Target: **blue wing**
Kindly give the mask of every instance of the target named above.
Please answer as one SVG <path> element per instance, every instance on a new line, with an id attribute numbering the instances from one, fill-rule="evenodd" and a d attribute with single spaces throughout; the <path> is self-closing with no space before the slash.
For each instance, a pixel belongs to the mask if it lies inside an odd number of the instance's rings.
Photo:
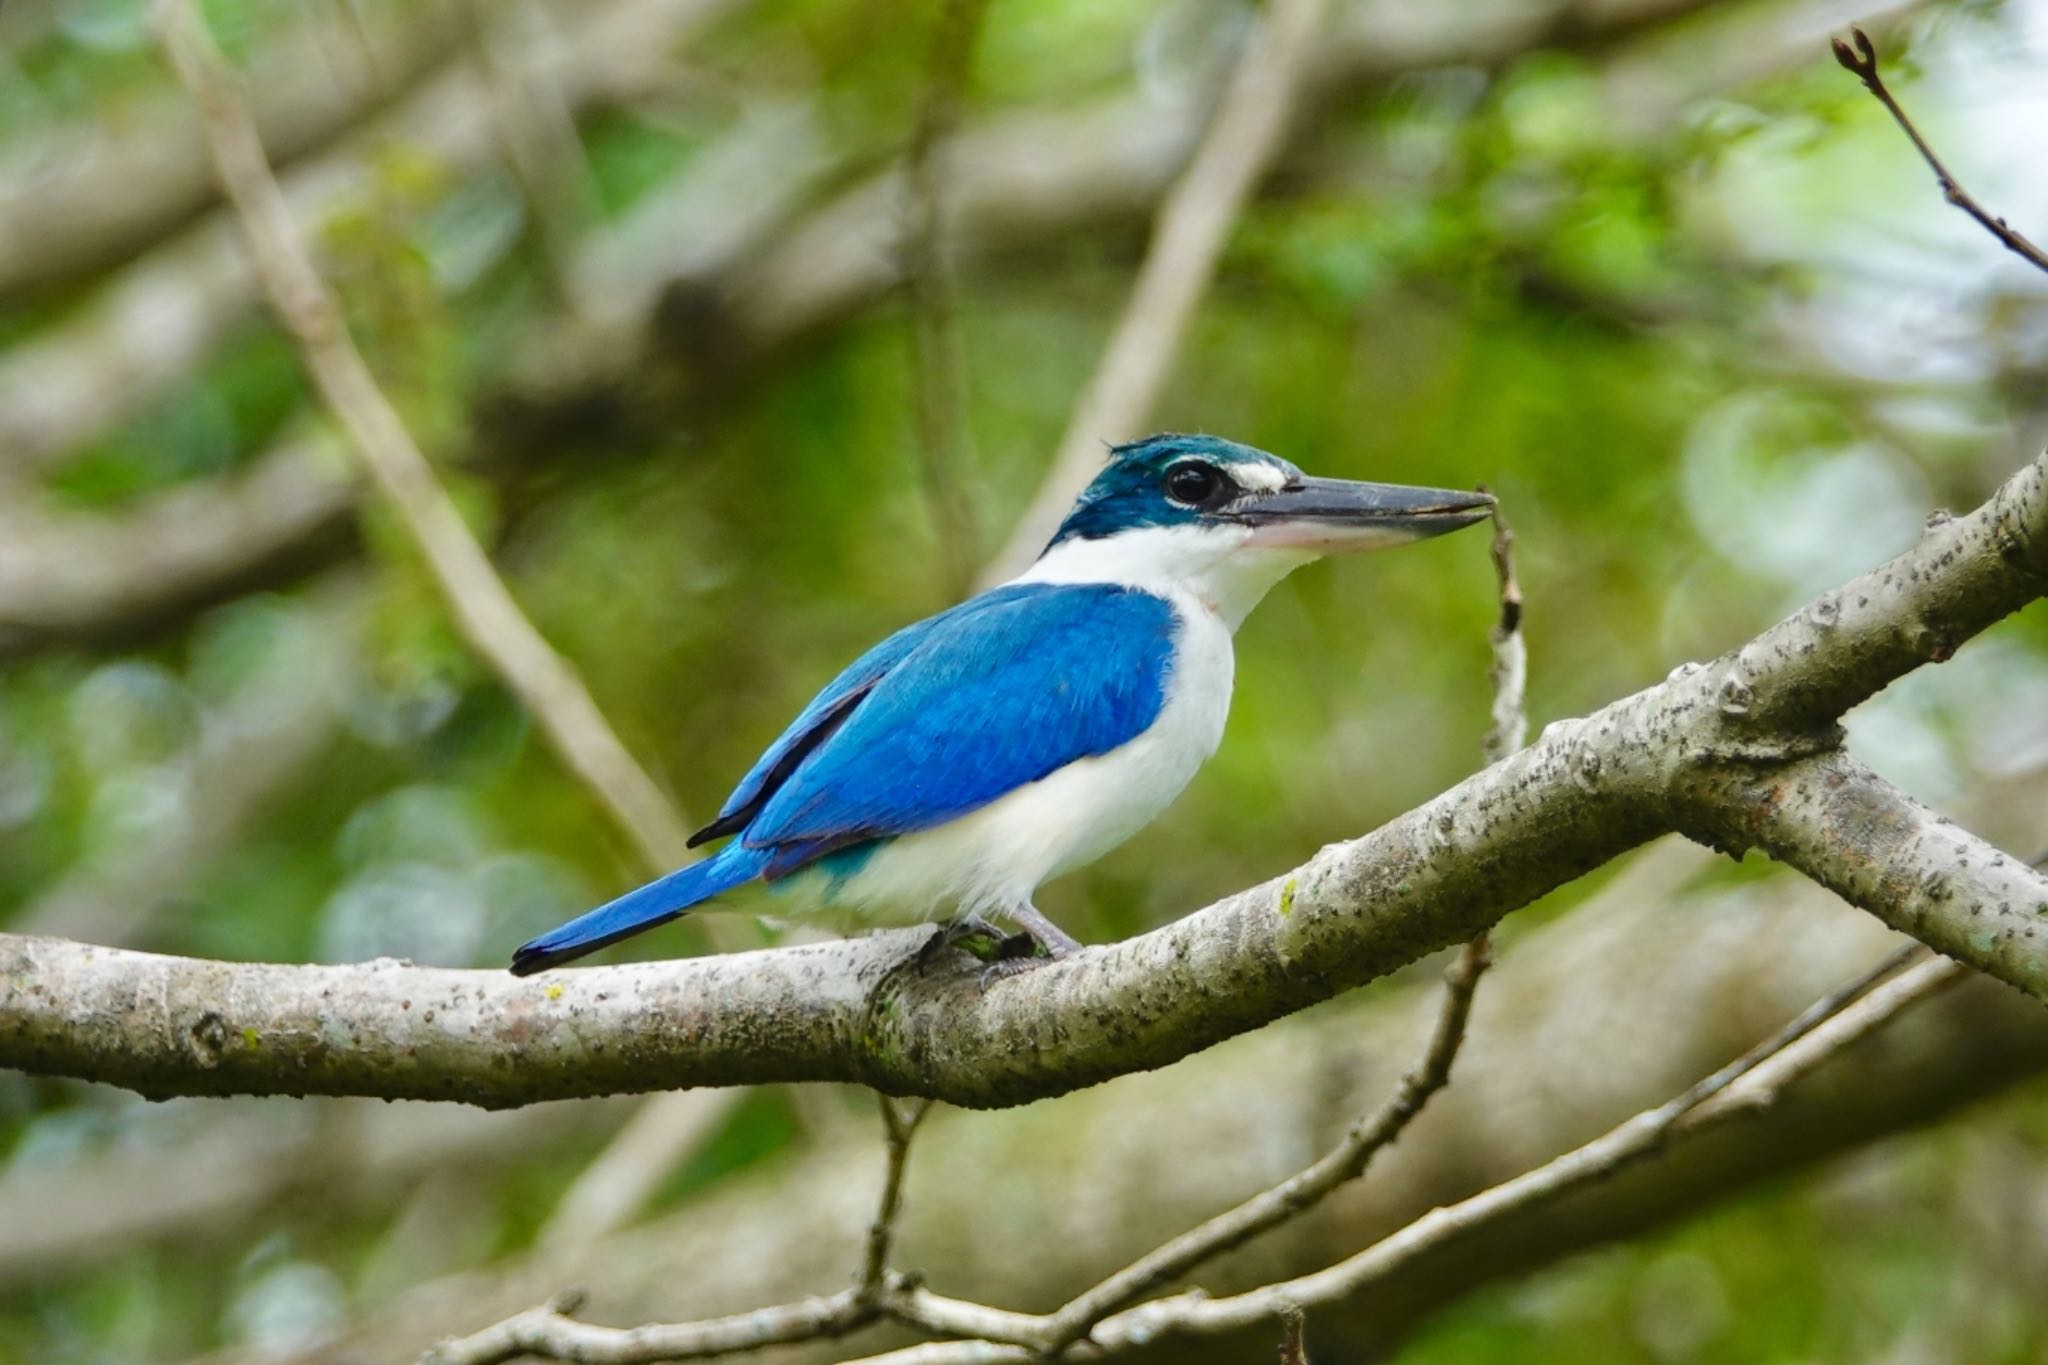
<path id="1" fill-rule="evenodd" d="M 840 848 L 940 825 L 1081 758 L 1107 753 L 1146 731 L 1161 710 L 1178 622 L 1172 606 L 1156 595 L 1109 585 L 1029 584 L 997 589 L 930 620 L 878 677 L 851 680 L 860 663 L 833 684 L 842 699 L 859 692 L 852 704 L 838 710 L 823 697 L 805 712 L 813 727 L 794 743 L 787 733 L 772 752 L 804 749 L 798 760 L 769 779 L 734 794 L 759 808 L 742 830 L 742 845 L 771 853 L 762 875 L 772 881 Z M 896 646 L 899 635 L 873 653 Z"/>
<path id="2" fill-rule="evenodd" d="M 761 756 L 724 803 L 715 821 L 690 837 L 689 847 L 744 830 L 776 791 L 815 748 L 833 733 L 880 679 L 943 622 L 984 599 L 978 598 L 900 629 L 859 657 L 828 684 Z"/>

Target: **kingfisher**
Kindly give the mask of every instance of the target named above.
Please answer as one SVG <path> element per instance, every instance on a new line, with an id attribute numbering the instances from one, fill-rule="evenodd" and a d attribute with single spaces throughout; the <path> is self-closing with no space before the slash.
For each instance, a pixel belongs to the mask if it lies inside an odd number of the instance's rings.
<path id="1" fill-rule="evenodd" d="M 931 944 L 993 934 L 1012 967 L 1068 956 L 1082 946 L 1034 907 L 1037 887 L 1116 848 L 1162 813 L 1219 745 L 1233 687 L 1235 630 L 1266 593 L 1292 570 L 1327 554 L 1407 543 L 1470 525 L 1491 515 L 1489 494 L 1311 477 L 1276 455 L 1209 435 L 1162 434 L 1115 447 L 1035 562 L 1019 576 L 889 636 L 837 675 L 765 751 L 691 846 L 728 838 L 718 851 L 584 914 L 517 949 L 510 969 L 521 976 L 565 963 L 667 922 L 742 884 L 762 881 L 854 923 L 942 923 Z"/>

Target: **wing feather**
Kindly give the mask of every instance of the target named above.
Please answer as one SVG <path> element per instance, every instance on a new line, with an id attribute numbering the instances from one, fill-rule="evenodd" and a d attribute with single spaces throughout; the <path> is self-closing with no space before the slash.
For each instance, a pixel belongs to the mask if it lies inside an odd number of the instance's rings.
<path id="1" fill-rule="evenodd" d="M 921 637 L 813 742 L 762 798 L 741 836 L 746 847 L 775 850 L 765 875 L 773 880 L 839 848 L 941 825 L 1082 758 L 1109 752 L 1146 731 L 1163 706 L 1178 620 L 1171 604 L 1156 595 L 1112 585 L 1016 585 L 977 598 L 929 622 Z"/>

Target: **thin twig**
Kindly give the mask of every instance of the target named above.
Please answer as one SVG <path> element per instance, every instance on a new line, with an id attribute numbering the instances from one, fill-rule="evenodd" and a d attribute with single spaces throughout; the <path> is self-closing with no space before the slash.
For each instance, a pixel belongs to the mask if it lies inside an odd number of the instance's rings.
<path id="1" fill-rule="evenodd" d="M 537 720 L 561 757 L 628 833 L 648 866 L 664 871 L 686 861 L 687 826 L 676 808 L 625 749 L 572 667 L 546 643 L 518 606 L 349 336 L 337 300 L 308 258 L 236 80 L 190 0 L 156 0 L 152 18 L 161 44 L 177 76 L 198 103 L 219 177 L 244 229 L 254 268 L 313 380 L 378 488 L 399 515 L 437 582 L 463 634 Z"/>
<path id="2" fill-rule="evenodd" d="M 901 1108 L 889 1096 L 876 1094 L 885 1132 L 887 1156 L 885 1178 L 875 1217 L 868 1230 L 863 1261 L 854 1293 L 862 1303 L 876 1303 L 882 1298 L 887 1285 L 888 1260 L 901 1207 L 903 1181 L 911 1142 L 934 1102 L 918 1099 Z"/>
<path id="3" fill-rule="evenodd" d="M 1852 27 L 1853 46 L 1839 38 L 1832 39 L 1832 49 L 1839 64 L 1856 76 L 1890 114 L 1934 174 L 1947 202 L 1965 212 L 2011 251 L 2048 273 L 2048 254 L 2001 218 L 1988 213 L 1956 180 L 1883 81 L 1874 44 L 1862 27 Z"/>
<path id="4" fill-rule="evenodd" d="M 880 1310 L 848 1292 L 692 1323 L 659 1324 L 623 1329 L 580 1323 L 570 1315 L 581 1306 L 582 1296 L 574 1292 L 466 1337 L 440 1342 L 421 1357 L 421 1365 L 493 1365 L 530 1356 L 596 1365 L 645 1365 L 650 1362 L 704 1359 L 757 1350 L 767 1346 L 843 1335 L 878 1319 Z"/>
<path id="5" fill-rule="evenodd" d="M 1483 934 L 1464 946 L 1446 973 L 1446 992 L 1422 1059 L 1402 1079 L 1393 1096 L 1371 1115 L 1361 1117 L 1330 1152 L 1293 1176 L 1162 1245 L 1081 1293 L 1053 1314 L 1043 1342 L 1052 1354 L 1087 1335 L 1092 1327 L 1113 1312 L 1186 1274 L 1197 1266 L 1310 1209 L 1342 1185 L 1361 1177 L 1374 1157 L 1392 1143 L 1446 1083 L 1463 1040 L 1477 983 L 1490 963 L 1490 942 Z"/>
<path id="6" fill-rule="evenodd" d="M 958 287 L 948 233 L 945 151 L 959 125 L 987 0 L 944 0 L 933 40 L 925 97 L 906 152 L 905 182 L 908 196 L 904 273 L 911 309 L 918 410 L 918 441 L 925 494 L 940 545 L 950 595 L 970 589 L 980 553 L 976 520 L 966 487 L 972 451 L 967 429 L 964 353 L 958 327 Z"/>
<path id="7" fill-rule="evenodd" d="M 1278 1353 L 1279 1365 L 1310 1365 L 1305 1343 L 1305 1315 L 1298 1305 L 1289 1305 L 1281 1315 L 1282 1336 Z"/>
<path id="8" fill-rule="evenodd" d="M 1772 1036 L 1662 1105 L 1642 1112 L 1581 1147 L 1460 1203 L 1437 1209 L 1328 1270 L 1224 1300 L 1198 1300 L 1183 1296 L 1142 1306 L 1105 1323 L 1095 1337 L 1107 1355 L 1165 1331 L 1213 1332 L 1276 1316 L 1284 1303 L 1313 1307 L 1348 1297 L 1420 1256 L 1477 1233 L 1500 1218 L 1604 1180 L 1665 1149 L 1672 1139 L 1702 1132 L 1725 1119 L 1751 1110 L 1750 1087 L 1773 1094 L 1957 977 L 1954 964 L 1936 959 L 1895 980 L 1889 979 L 1919 951 L 1916 944 L 1810 1005 Z"/>
<path id="9" fill-rule="evenodd" d="M 1497 501 L 1492 512 L 1493 533 L 1491 555 L 1496 571 L 1500 612 L 1490 637 L 1494 657 L 1491 676 L 1494 691 L 1490 727 L 1482 748 L 1487 763 L 1496 763 L 1522 747 L 1526 738 L 1526 700 L 1527 654 L 1523 631 L 1523 598 L 1513 560 L 1514 534 Z"/>
<path id="10" fill-rule="evenodd" d="M 1212 1335 L 1233 1331 L 1346 1299 L 1451 1242 L 1475 1236 L 1498 1220 L 1604 1180 L 1684 1139 L 1768 1104 L 1786 1087 L 1964 974 L 1961 966 L 1933 956 L 1902 972 L 1926 951 L 1911 945 L 1812 1004 L 1766 1040 L 1664 1104 L 1645 1110 L 1579 1148 L 1458 1203 L 1436 1209 L 1346 1260 L 1319 1272 L 1216 1300 L 1193 1292 L 1147 1303 L 1104 1320 L 1089 1336 L 1088 1359 L 1107 1358 L 1157 1346 L 1172 1335 Z M 859 1365 L 963 1365 L 973 1362 L 1032 1360 L 1037 1349 L 1027 1320 L 1003 1332 L 986 1332 L 980 1340 L 938 1343 L 862 1359 Z"/>
<path id="11" fill-rule="evenodd" d="M 1147 252 L 1128 301 L 1094 373 L 1075 406 L 1053 462 L 1035 497 L 985 575 L 991 582 L 1015 574 L 1037 554 L 1074 498 L 1101 462 L 1103 442 L 1131 439 L 1149 419 L 1199 301 L 1213 276 L 1226 236 L 1281 143 L 1300 77 L 1321 24 L 1323 0 L 1271 0 L 1263 26 L 1250 38 L 1199 148 L 1159 207 Z"/>

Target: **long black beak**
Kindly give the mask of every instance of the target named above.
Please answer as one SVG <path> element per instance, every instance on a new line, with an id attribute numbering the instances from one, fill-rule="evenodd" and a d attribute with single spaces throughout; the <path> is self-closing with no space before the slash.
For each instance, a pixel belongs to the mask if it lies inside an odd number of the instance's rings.
<path id="1" fill-rule="evenodd" d="M 1305 477 L 1274 492 L 1245 498 L 1221 513 L 1229 519 L 1260 529 L 1258 539 L 1281 543 L 1320 544 L 1332 549 L 1354 543 L 1362 547 L 1426 538 L 1465 527 L 1488 518 L 1496 500 L 1486 493 Z"/>

